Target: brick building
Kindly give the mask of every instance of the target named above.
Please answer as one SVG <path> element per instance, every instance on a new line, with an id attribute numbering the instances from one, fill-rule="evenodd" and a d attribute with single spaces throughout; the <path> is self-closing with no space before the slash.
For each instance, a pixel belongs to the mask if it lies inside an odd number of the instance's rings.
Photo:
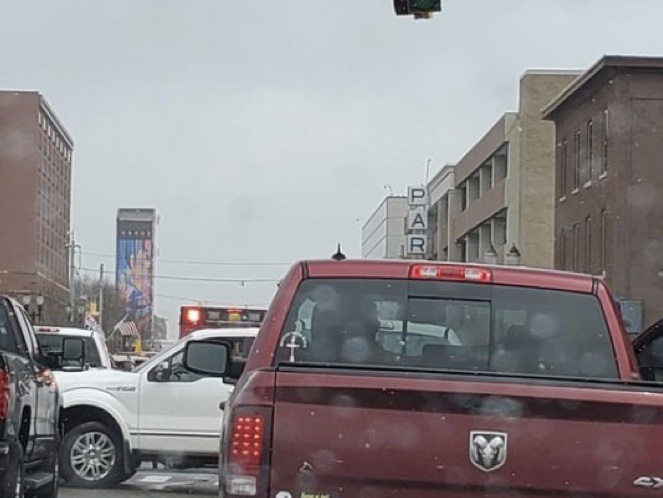
<path id="1" fill-rule="evenodd" d="M 67 246 L 70 229 L 71 201 L 71 177 L 73 140 L 42 95 L 37 92 L 0 91 L 0 234 L 0 292 L 11 294 L 19 298 L 37 321 L 54 323 L 65 320 L 69 282 L 68 273 L 69 264 Z"/>
<path id="2" fill-rule="evenodd" d="M 555 267 L 604 276 L 618 298 L 630 300 L 626 315 L 635 332 L 663 316 L 663 168 L 660 161 L 663 156 L 663 58 L 606 56 L 588 70 L 544 109 L 544 116 L 555 123 L 557 136 L 555 215 Z"/>

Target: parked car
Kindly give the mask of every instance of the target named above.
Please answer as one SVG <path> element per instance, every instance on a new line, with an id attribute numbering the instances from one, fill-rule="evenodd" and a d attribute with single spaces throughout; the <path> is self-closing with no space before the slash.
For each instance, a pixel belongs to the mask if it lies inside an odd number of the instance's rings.
<path id="1" fill-rule="evenodd" d="M 183 368 L 183 350 L 187 342 L 224 340 L 232 345 L 236 354 L 246 357 L 258 329 L 217 329 L 199 331 L 181 340 L 168 350 L 157 354 L 130 372 L 119 370 L 91 370 L 58 377 L 62 398 L 65 433 L 61 453 L 63 477 L 69 486 L 85 488 L 103 488 L 112 486 L 132 476 L 141 462 L 157 462 L 182 468 L 216 464 L 218 460 L 218 443 L 220 432 L 219 403 L 227 399 L 232 387 L 219 379 L 204 377 Z M 84 455 L 91 450 L 99 460 L 94 468 L 84 465 Z"/>
<path id="2" fill-rule="evenodd" d="M 57 383 L 51 371 L 47 366 L 49 360 L 41 353 L 30 319 L 18 302 L 6 296 L 0 296 L 0 496 L 10 498 L 22 498 L 26 493 L 40 498 L 57 498 L 59 486 L 59 453 L 61 438 L 60 398 Z M 79 361 L 82 354 L 82 344 L 74 338 L 63 343 L 63 357 L 70 361 Z"/>
<path id="3" fill-rule="evenodd" d="M 577 496 L 647 496 L 663 485 L 658 456 L 663 435 L 663 384 L 645 381 L 610 292 L 602 279 L 587 275 L 515 267 L 403 261 L 304 261 L 293 266 L 280 286 L 247 361 L 233 358 L 227 343 L 195 341 L 185 345 L 185 367 L 202 375 L 219 376 L 238 383 L 223 412 L 220 464 L 220 497 L 386 496 L 392 497 Z M 663 369 L 663 326 L 636 344 L 648 380 Z"/>

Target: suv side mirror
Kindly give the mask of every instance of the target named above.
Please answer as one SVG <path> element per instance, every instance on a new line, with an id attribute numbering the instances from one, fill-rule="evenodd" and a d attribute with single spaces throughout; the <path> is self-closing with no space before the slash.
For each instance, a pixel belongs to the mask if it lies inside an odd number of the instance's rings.
<path id="1" fill-rule="evenodd" d="M 232 366 L 231 349 L 229 344 L 213 341 L 190 341 L 185 346 L 183 362 L 185 368 L 190 371 L 197 374 L 210 377 L 223 377 L 228 374 Z"/>

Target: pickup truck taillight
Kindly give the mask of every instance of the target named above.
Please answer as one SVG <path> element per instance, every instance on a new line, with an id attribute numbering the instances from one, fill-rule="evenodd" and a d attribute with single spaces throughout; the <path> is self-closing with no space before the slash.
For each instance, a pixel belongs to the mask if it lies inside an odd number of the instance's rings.
<path id="1" fill-rule="evenodd" d="M 8 416 L 9 402 L 9 374 L 6 370 L 2 369 L 0 372 L 0 419 L 4 419 Z"/>
<path id="2" fill-rule="evenodd" d="M 231 421 L 226 458 L 226 471 L 224 476 L 225 492 L 231 496 L 256 496 L 261 489 L 266 488 L 269 465 L 268 446 L 271 423 L 271 410 L 257 407 L 238 407 L 233 410 Z"/>

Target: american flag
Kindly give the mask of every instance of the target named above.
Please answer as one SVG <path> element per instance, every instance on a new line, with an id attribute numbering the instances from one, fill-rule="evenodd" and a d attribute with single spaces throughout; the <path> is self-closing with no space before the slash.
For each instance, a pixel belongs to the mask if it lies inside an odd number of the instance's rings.
<path id="1" fill-rule="evenodd" d="M 140 335 L 135 322 L 126 320 L 126 316 L 115 325 L 114 330 L 118 330 L 122 336 L 128 336 L 137 337 Z"/>

